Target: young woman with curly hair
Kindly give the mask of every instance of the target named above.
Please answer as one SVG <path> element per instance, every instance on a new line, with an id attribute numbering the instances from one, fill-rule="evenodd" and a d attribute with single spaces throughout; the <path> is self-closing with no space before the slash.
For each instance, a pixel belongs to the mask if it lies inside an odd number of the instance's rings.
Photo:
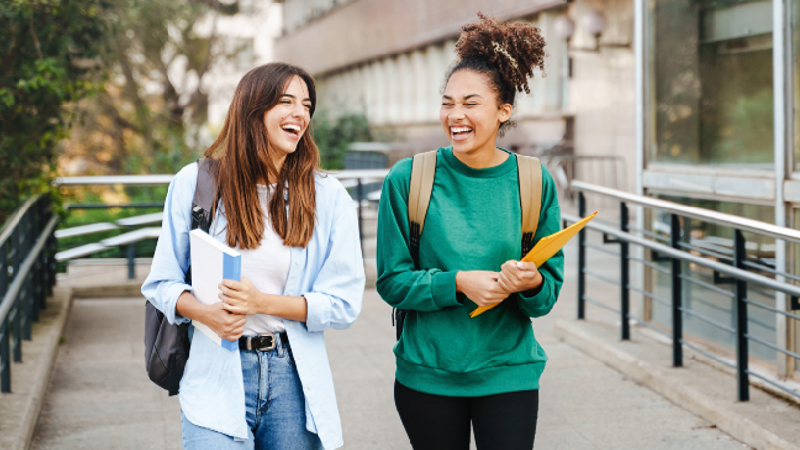
<path id="1" fill-rule="evenodd" d="M 230 352 L 190 326 L 191 350 L 180 385 L 183 448 L 189 450 L 255 449 L 296 450 L 334 449 L 342 446 L 342 432 L 323 335 L 328 328 L 341 329 L 349 327 L 360 313 L 365 280 L 355 207 L 345 188 L 334 178 L 319 171 L 319 153 L 308 129 L 316 104 L 315 82 L 305 70 L 283 63 L 272 63 L 252 69 L 239 81 L 222 132 L 206 153 L 201 170 L 196 162 L 185 167 L 173 179 L 166 198 L 163 223 L 150 273 L 142 287 L 142 293 L 172 323 L 201 322 L 225 340 L 238 340 L 238 349 Z M 237 249 L 241 255 L 241 282 L 225 279 L 219 287 L 221 302 L 209 306 L 200 303 L 184 280 L 190 261 L 189 234 L 192 221 L 192 201 L 199 171 L 204 169 L 209 163 L 218 186 L 209 234 L 220 242 Z"/>
<path id="2" fill-rule="evenodd" d="M 563 253 L 559 253 L 540 267 L 519 261 L 522 248 L 520 195 L 516 155 L 496 146 L 496 139 L 510 126 L 517 91 L 529 92 L 528 81 L 536 67 L 543 69 L 545 43 L 537 28 L 525 23 L 501 23 L 479 14 L 480 22 L 465 26 L 455 49 L 460 58 L 447 74 L 439 120 L 452 145 L 438 149 L 434 184 L 420 241 L 417 266 L 409 250 L 408 198 L 412 159 L 398 161 L 385 180 L 381 197 L 378 236 L 378 292 L 390 306 L 408 311 L 402 334 L 394 350 L 396 363 L 395 404 L 414 450 L 468 450 L 472 427 L 478 449 L 528 450 L 533 447 L 538 410 L 539 379 L 548 357 L 535 339 L 530 319 L 547 314 L 556 302 L 563 279 Z M 542 166 L 542 187 L 540 220 L 532 243 L 560 229 L 560 212 L 553 178 Z M 473 319 L 468 315 L 474 308 L 498 305 Z"/>

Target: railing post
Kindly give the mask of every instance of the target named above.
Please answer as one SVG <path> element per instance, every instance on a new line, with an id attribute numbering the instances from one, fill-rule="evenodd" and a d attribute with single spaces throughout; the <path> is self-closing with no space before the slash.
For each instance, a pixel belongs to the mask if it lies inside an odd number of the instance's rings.
<path id="1" fill-rule="evenodd" d="M 358 221 L 359 235 L 362 253 L 363 257 L 364 244 L 363 243 L 364 239 L 363 234 L 363 217 L 362 213 L 363 201 L 363 184 L 361 178 L 357 178 L 356 194 L 358 201 Z"/>
<path id="2" fill-rule="evenodd" d="M 24 309 L 24 320 L 22 330 L 22 336 L 24 340 L 32 341 L 32 323 L 34 315 L 34 301 L 32 281 L 32 272 L 30 271 L 23 277 L 22 289 L 20 298 L 21 302 L 20 306 L 22 311 Z"/>
<path id="3" fill-rule="evenodd" d="M 745 301 L 747 294 L 747 282 L 737 278 L 735 291 L 736 299 L 736 345 L 737 367 L 738 401 L 749 401 L 748 358 L 748 322 L 747 305 Z M 741 230 L 735 230 L 734 245 L 734 259 L 735 267 L 746 271 L 745 261 L 746 257 L 745 239 Z"/>
<path id="4" fill-rule="evenodd" d="M 22 360 L 21 348 L 22 332 L 22 318 L 24 311 L 21 302 L 21 297 L 18 293 L 14 300 L 12 310 L 17 310 L 14 316 L 13 327 L 14 335 L 13 344 L 14 362 L 21 362 Z"/>
<path id="5" fill-rule="evenodd" d="M 621 340 L 630 340 L 629 307 L 629 292 L 630 279 L 629 272 L 629 243 L 620 239 L 621 280 L 621 284 L 620 288 L 621 294 Z M 623 233 L 629 233 L 629 219 L 628 215 L 629 211 L 625 202 L 620 202 L 620 228 Z"/>
<path id="6" fill-rule="evenodd" d="M 53 291 L 53 286 L 55 285 L 57 270 L 58 270 L 57 261 L 55 260 L 55 256 L 57 249 L 57 241 L 55 237 L 55 228 L 49 238 L 49 242 L 48 247 L 49 249 L 47 258 L 48 258 L 48 294 L 52 295 Z"/>
<path id="7" fill-rule="evenodd" d="M 11 391 L 10 367 L 11 364 L 9 342 L 10 324 L 7 316 L 0 323 L 0 366 L 2 366 L 2 370 L 0 370 L 0 392 L 7 393 Z M 8 243 L 5 243 L 0 246 L 0 302 L 4 298 L 8 288 Z"/>
<path id="8" fill-rule="evenodd" d="M 0 372 L 0 392 L 7 393 L 11 392 L 11 381 L 10 366 L 11 366 L 9 342 L 10 324 L 7 316 L 0 324 L 0 364 L 3 368 Z"/>
<path id="9" fill-rule="evenodd" d="M 586 230 L 582 229 L 578 235 L 578 304 L 578 319 L 585 319 L 585 276 L 586 256 L 585 252 Z M 585 214 L 586 209 L 584 193 L 579 191 L 578 194 L 578 216 L 582 218 Z"/>
<path id="10" fill-rule="evenodd" d="M 10 239 L 12 246 L 11 264 L 12 272 L 11 276 L 10 281 L 16 278 L 19 272 L 21 247 L 20 230 L 19 226 L 13 230 L 13 235 Z"/>
<path id="11" fill-rule="evenodd" d="M 131 242 L 131 243 L 127 245 L 126 251 L 126 255 L 128 270 L 128 279 L 133 280 L 135 277 L 135 255 L 136 253 L 135 242 Z"/>
<path id="12" fill-rule="evenodd" d="M 681 278 L 682 264 L 682 260 L 678 258 L 672 258 L 671 279 L 672 277 L 672 313 L 673 367 L 681 367 L 683 358 L 682 351 L 682 282 Z M 680 218 L 677 214 L 671 214 L 670 241 L 672 248 L 679 250 L 680 246 L 681 231 Z"/>
<path id="13" fill-rule="evenodd" d="M 0 245 L 0 302 L 4 298 L 7 291 L 9 282 L 8 265 L 8 243 L 3 243 L 5 244 Z"/>

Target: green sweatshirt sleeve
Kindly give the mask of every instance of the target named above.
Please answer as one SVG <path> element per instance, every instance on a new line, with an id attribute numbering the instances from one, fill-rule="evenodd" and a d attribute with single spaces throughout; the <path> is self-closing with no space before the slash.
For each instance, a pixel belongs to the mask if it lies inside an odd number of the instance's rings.
<path id="1" fill-rule="evenodd" d="M 551 311 L 557 300 L 563 283 L 564 257 L 563 249 L 559 251 L 538 268 L 543 277 L 543 283 L 538 289 L 518 294 L 518 303 L 521 311 L 529 317 L 538 317 L 546 315 Z M 542 238 L 559 231 L 561 227 L 560 222 L 560 211 L 555 184 L 547 169 L 543 167 L 543 182 L 541 211 L 536 234 L 533 242 L 537 242 Z"/>
<path id="2" fill-rule="evenodd" d="M 409 231 L 407 202 L 412 162 L 411 157 L 397 163 L 386 177 L 382 190 L 379 211 L 377 237 L 377 289 L 383 300 L 395 308 L 422 311 L 435 311 L 462 304 L 456 298 L 456 271 L 446 272 L 436 268 L 430 268 L 423 270 L 415 270 L 409 247 Z"/>

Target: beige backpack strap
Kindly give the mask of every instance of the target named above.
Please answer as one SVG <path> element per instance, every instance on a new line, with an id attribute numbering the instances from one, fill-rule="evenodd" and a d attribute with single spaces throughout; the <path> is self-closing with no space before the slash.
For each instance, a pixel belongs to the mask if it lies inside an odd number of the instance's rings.
<path id="1" fill-rule="evenodd" d="M 435 176 L 437 151 L 431 151 L 429 152 L 421 153 L 414 156 L 413 160 L 408 203 L 409 223 L 418 223 L 419 229 L 419 233 L 421 234 L 430 200 Z"/>
<path id="2" fill-rule="evenodd" d="M 413 157 L 412 171 L 409 190 L 408 205 L 409 227 L 409 242 L 410 252 L 415 265 L 419 266 L 419 248 L 420 238 L 422 231 L 432 192 L 436 167 L 437 157 L 437 150 L 418 154 Z"/>
<path id="3" fill-rule="evenodd" d="M 540 214 L 542 197 L 542 170 L 540 161 L 536 158 L 522 155 L 517 155 L 518 174 L 522 219 L 522 257 L 524 257 L 533 246 L 533 239 L 537 231 Z"/>

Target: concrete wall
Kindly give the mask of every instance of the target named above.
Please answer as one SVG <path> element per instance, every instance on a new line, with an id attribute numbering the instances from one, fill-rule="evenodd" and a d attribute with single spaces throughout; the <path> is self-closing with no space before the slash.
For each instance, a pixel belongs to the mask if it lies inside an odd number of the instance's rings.
<path id="1" fill-rule="evenodd" d="M 328 11 L 290 29 L 276 41 L 275 58 L 298 64 L 310 70 L 318 80 L 319 107 L 330 112 L 359 112 L 365 114 L 374 128 L 392 140 L 408 142 L 413 149 L 422 150 L 446 144 L 447 138 L 438 121 L 438 114 L 445 73 L 455 59 L 454 45 L 463 24 L 475 21 L 478 10 L 505 20 L 528 20 L 540 28 L 547 41 L 546 77 L 537 72 L 531 83 L 531 95 L 519 95 L 514 115 L 519 125 L 499 141 L 499 145 L 540 152 L 559 142 L 567 131 L 569 121 L 574 118 L 573 144 L 577 155 L 615 155 L 624 157 L 626 165 L 623 173 L 613 177 L 614 186 L 633 192 L 635 176 L 635 84 L 633 42 L 633 4 L 626 0 L 583 0 L 568 4 L 555 0 L 538 0 L 524 3 L 508 0 L 427 1 L 353 0 L 329 7 Z M 585 51 L 595 46 L 595 39 L 582 30 L 581 19 L 590 10 L 604 11 L 606 23 L 598 51 Z M 554 24 L 565 13 L 576 22 L 576 31 L 570 43 L 556 36 Z M 295 9 L 292 21 L 302 16 L 301 11 Z M 572 77 L 567 71 L 572 57 Z"/>
<path id="2" fill-rule="evenodd" d="M 573 60 L 573 75 L 569 82 L 569 104 L 567 109 L 575 116 L 575 143 L 576 153 L 582 155 L 615 155 L 625 158 L 625 179 L 620 181 L 619 187 L 630 192 L 635 191 L 635 98 L 635 60 L 633 52 L 633 3 L 625 0 L 590 0 L 577 2 L 571 6 L 568 14 L 576 23 L 576 32 L 571 42 L 570 54 Z M 582 30 L 580 21 L 584 14 L 592 9 L 604 12 L 607 24 L 600 41 L 599 52 L 592 52 L 581 49 L 593 49 L 596 44 L 593 38 Z M 589 169 L 585 168 L 584 173 L 578 173 L 590 182 L 596 175 L 586 173 Z"/>
<path id="3" fill-rule="evenodd" d="M 278 59 L 297 64 L 317 75 L 388 55 L 401 54 L 456 36 L 460 31 L 460 27 L 475 20 L 478 10 L 504 20 L 527 16 L 566 2 L 562 0 L 533 0 L 522 2 L 515 0 L 445 0 L 432 2 L 425 0 L 355 0 L 332 9 L 327 13 L 289 31 L 276 41 L 275 54 Z M 313 8 L 313 1 L 306 6 L 306 10 Z"/>

